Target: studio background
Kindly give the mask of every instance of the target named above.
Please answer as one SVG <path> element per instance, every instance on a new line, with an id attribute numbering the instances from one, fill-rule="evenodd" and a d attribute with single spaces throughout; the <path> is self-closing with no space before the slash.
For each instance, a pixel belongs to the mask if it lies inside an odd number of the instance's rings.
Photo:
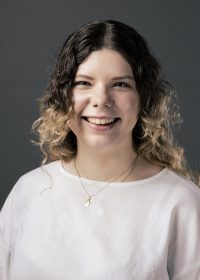
<path id="1" fill-rule="evenodd" d="M 199 33 L 200 21 L 199 12 L 200 6 L 199 1 L 145 0 L 136 1 L 132 0 L 114 1 L 91 1 L 45 0 L 41 1 L 3 0 L 0 5 L 0 32 L 1 36 L 0 53 L 0 82 L 1 100 L 0 104 L 1 148 L 0 204 L 1 208 L 9 192 L 21 175 L 39 166 L 42 158 L 39 149 L 29 142 L 35 137 L 31 134 L 31 128 L 33 121 L 39 117 L 38 109 L 36 100 L 42 95 L 54 65 L 56 57 L 64 41 L 69 34 L 83 24 L 96 19 L 112 19 L 124 22 L 132 26 L 147 39 L 154 53 L 161 63 L 168 80 L 174 85 L 179 97 L 183 122 L 181 130 L 177 132 L 178 143 L 184 147 L 189 166 L 198 171 L 200 167 L 199 150 L 200 137 L 199 124 L 199 110 L 200 96 L 199 92 L 200 38 Z"/>

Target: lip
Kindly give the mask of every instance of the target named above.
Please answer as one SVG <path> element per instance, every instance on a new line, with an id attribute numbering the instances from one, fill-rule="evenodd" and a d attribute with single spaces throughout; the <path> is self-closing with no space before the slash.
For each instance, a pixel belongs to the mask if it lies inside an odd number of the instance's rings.
<path id="1" fill-rule="evenodd" d="M 84 118 L 82 117 L 90 118 L 103 119 L 108 118 L 113 119 L 114 117 L 114 119 L 119 117 L 105 116 L 98 116 L 92 115 L 90 116 L 86 115 L 88 116 L 85 115 L 80 117 Z"/>
<path id="2" fill-rule="evenodd" d="M 118 120 L 115 122 L 109 125 L 105 126 L 96 125 L 96 124 L 88 122 L 88 121 L 83 118 L 82 117 L 83 122 L 88 126 L 86 127 L 89 127 L 92 131 L 99 132 L 109 131 L 119 123 L 120 119 L 119 117 Z M 96 116 L 94 117 L 93 115 L 93 118 L 96 118 Z M 104 118 L 106 117 L 102 117 L 100 118 Z M 108 118 L 107 116 L 106 118 Z"/>

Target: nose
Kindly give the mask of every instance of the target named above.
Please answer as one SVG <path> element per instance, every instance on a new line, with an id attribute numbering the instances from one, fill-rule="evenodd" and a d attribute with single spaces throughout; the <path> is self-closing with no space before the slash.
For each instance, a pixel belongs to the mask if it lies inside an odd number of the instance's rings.
<path id="1" fill-rule="evenodd" d="M 109 93 L 109 89 L 105 86 L 102 85 L 95 88 L 91 98 L 91 105 L 94 107 L 102 107 L 107 106 L 105 107 L 111 108 L 114 102 L 110 92 Z"/>

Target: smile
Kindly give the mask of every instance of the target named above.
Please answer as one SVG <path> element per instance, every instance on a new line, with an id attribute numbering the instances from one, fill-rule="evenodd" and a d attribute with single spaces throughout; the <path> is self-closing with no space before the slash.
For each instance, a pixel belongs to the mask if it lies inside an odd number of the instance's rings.
<path id="1" fill-rule="evenodd" d="M 88 122 L 92 125 L 94 125 L 100 127 L 112 127 L 121 119 L 119 118 L 102 118 L 86 117 L 85 116 L 81 118 L 85 120 Z"/>

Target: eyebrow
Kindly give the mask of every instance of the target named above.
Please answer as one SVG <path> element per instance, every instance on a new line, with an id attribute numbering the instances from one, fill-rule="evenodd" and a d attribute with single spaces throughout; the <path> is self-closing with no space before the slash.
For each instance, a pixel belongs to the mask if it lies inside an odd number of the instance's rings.
<path id="1" fill-rule="evenodd" d="M 112 78 L 112 80 L 116 80 L 125 79 L 134 80 L 134 77 L 133 76 L 125 75 L 124 76 L 120 76 Z M 86 75 L 84 75 L 80 74 L 76 76 L 76 78 L 80 77 L 85 78 L 92 80 L 94 80 L 94 78 L 90 76 Z"/>

